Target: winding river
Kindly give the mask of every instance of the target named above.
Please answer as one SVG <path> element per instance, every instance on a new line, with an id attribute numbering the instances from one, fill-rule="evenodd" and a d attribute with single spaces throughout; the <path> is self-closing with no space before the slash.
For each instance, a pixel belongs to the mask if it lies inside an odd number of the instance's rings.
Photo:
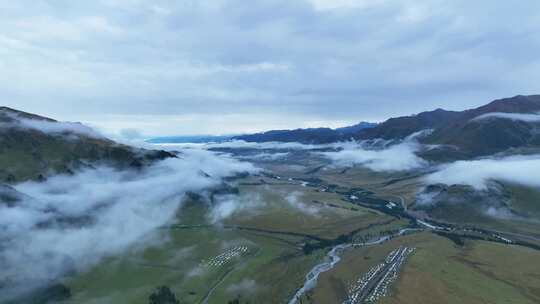
<path id="1" fill-rule="evenodd" d="M 352 244 L 341 244 L 332 248 L 323 262 L 314 266 L 310 272 L 306 275 L 306 279 L 304 285 L 298 290 L 294 296 L 289 302 L 289 304 L 296 304 L 303 294 L 312 289 L 316 286 L 318 278 L 320 274 L 330 270 L 338 263 L 341 259 L 340 255 L 343 250 L 352 246 Z"/>
<path id="2" fill-rule="evenodd" d="M 377 245 L 389 240 L 394 237 L 402 235 L 406 233 L 420 230 L 422 229 L 409 228 L 405 228 L 400 230 L 395 234 L 384 236 L 372 241 L 364 243 L 346 244 L 341 244 L 334 247 L 329 251 L 324 261 L 314 266 L 310 272 L 306 275 L 306 279 L 304 284 L 295 294 L 288 304 L 296 304 L 305 293 L 316 287 L 318 278 L 320 274 L 328 271 L 334 268 L 336 264 L 340 262 L 341 259 L 340 254 L 346 249 L 354 246 L 356 247 Z"/>

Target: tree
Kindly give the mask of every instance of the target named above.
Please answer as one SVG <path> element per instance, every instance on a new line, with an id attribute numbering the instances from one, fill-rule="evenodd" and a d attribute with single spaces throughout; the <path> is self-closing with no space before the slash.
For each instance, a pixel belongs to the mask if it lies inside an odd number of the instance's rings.
<path id="1" fill-rule="evenodd" d="M 165 286 L 163 286 L 156 288 L 156 290 L 150 295 L 149 300 L 149 304 L 180 304 L 180 301 L 176 298 L 175 294 L 171 291 L 169 287 Z"/>

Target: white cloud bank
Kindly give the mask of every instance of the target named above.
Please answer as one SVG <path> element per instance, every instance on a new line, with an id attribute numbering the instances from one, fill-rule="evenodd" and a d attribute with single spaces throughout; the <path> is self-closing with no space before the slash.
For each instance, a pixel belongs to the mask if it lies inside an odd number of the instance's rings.
<path id="1" fill-rule="evenodd" d="M 331 145 L 320 145 L 304 144 L 296 142 L 259 142 L 261 143 L 253 142 L 248 142 L 241 140 L 234 140 L 220 143 L 211 143 L 204 146 L 210 148 L 245 148 L 267 150 L 304 150 L 315 149 L 324 147 L 328 147 Z"/>
<path id="2" fill-rule="evenodd" d="M 455 184 L 460 184 L 469 185 L 478 190 L 486 190 L 491 180 L 498 180 L 533 187 L 540 187 L 540 155 L 532 156 L 515 156 L 496 159 L 486 159 L 467 161 L 459 161 L 448 165 L 442 166 L 440 170 L 427 176 L 425 181 L 430 184 L 441 183 L 450 185 Z"/>
<path id="3" fill-rule="evenodd" d="M 330 149 L 336 151 L 320 152 L 314 151 L 314 155 L 320 155 L 332 161 L 337 166 L 349 166 L 358 165 L 366 167 L 374 171 L 403 171 L 421 168 L 429 164 L 415 154 L 424 147 L 416 141 L 417 138 L 431 131 L 425 130 L 413 134 L 400 143 L 394 144 L 384 140 L 378 140 L 358 142 L 354 141 L 325 144 L 304 144 L 296 142 L 265 142 L 259 143 L 236 140 L 219 143 L 199 144 L 170 144 L 158 145 L 161 147 L 168 150 L 188 147 L 196 149 L 209 149 L 216 148 L 239 149 L 252 149 L 269 150 L 253 156 L 242 156 L 239 158 L 254 159 L 259 158 L 265 160 L 276 160 L 289 155 L 291 151 L 307 150 Z M 276 152 L 268 152 L 273 149 Z"/>
<path id="4" fill-rule="evenodd" d="M 540 122 L 540 114 L 533 114 L 513 113 L 509 113 L 495 112 L 493 113 L 489 113 L 481 115 L 473 119 L 475 121 L 498 118 L 503 119 L 507 119 L 517 121 L 521 121 L 533 123 L 538 122 Z"/>
<path id="5" fill-rule="evenodd" d="M 310 215 L 316 215 L 319 213 L 320 209 L 316 207 L 307 205 L 307 204 L 302 201 L 302 192 L 296 191 L 294 191 L 285 196 L 285 199 L 288 204 L 295 209 L 296 209 L 301 212 Z"/>
<path id="6" fill-rule="evenodd" d="M 30 129 L 39 131 L 46 134 L 59 135 L 65 134 L 67 133 L 71 134 L 82 135 L 95 138 L 101 138 L 105 137 L 95 130 L 91 128 L 80 123 L 70 122 L 52 122 L 44 120 L 26 119 L 21 119 L 17 126 L 24 129 Z"/>
<path id="7" fill-rule="evenodd" d="M 258 209 L 264 207 L 266 204 L 258 194 L 254 193 L 248 193 L 250 194 L 236 195 L 223 195 L 216 198 L 216 204 L 209 213 L 209 217 L 212 223 L 219 223 L 228 218 L 240 212 L 257 212 Z"/>
<path id="8" fill-rule="evenodd" d="M 1 114 L 5 114 L 11 121 L 7 123 L 1 123 L 0 128 L 13 128 L 25 130 L 32 130 L 51 135 L 79 135 L 96 138 L 105 138 L 102 134 L 94 129 L 80 123 L 72 122 L 66 122 L 54 121 L 43 119 L 34 119 L 26 118 L 14 113 L 8 112 L 0 113 Z"/>
<path id="9" fill-rule="evenodd" d="M 284 152 L 280 153 L 260 153 L 252 155 L 241 156 L 237 157 L 241 159 L 251 160 L 270 161 L 274 161 L 285 158 L 291 153 L 288 152 Z"/>
<path id="10" fill-rule="evenodd" d="M 164 149 L 173 150 L 176 148 L 187 148 L 210 149 L 220 148 L 233 149 L 243 149 L 266 150 L 287 150 L 291 151 L 300 150 L 329 149 L 334 149 L 358 147 L 364 146 L 364 143 L 350 142 L 340 142 L 325 144 L 305 144 L 297 142 L 249 142 L 242 140 L 231 140 L 218 143 L 173 143 L 153 144 Z M 281 156 L 288 156 L 287 152 L 276 152 L 271 154 Z M 264 158 L 269 156 L 269 153 L 261 153 L 259 157 Z"/>
<path id="11" fill-rule="evenodd" d="M 405 141 L 405 142 L 380 149 L 372 149 L 361 144 L 356 144 L 344 145 L 342 150 L 335 152 L 324 152 L 320 153 L 334 162 L 338 166 L 347 166 L 360 165 L 368 168 L 374 171 L 403 171 L 417 169 L 426 166 L 427 162 L 415 154 L 421 149 L 421 145 L 413 141 Z"/>
<path id="12" fill-rule="evenodd" d="M 258 291 L 259 287 L 257 283 L 254 280 L 250 279 L 243 279 L 243 280 L 237 283 L 232 284 L 227 287 L 226 290 L 229 294 L 236 295 L 243 295 L 247 294 L 250 295 L 254 294 Z"/>
<path id="13" fill-rule="evenodd" d="M 180 159 L 169 159 L 161 161 L 142 171 L 118 171 L 104 167 L 80 172 L 72 176 L 55 176 L 43 183 L 29 182 L 16 185 L 16 189 L 30 197 L 10 205 L 0 203 L 0 239 L 2 243 L 0 250 L 0 300 L 47 281 L 61 277 L 69 270 L 81 271 L 99 262 L 103 257 L 117 254 L 142 241 L 144 237 L 159 227 L 173 220 L 175 213 L 187 191 L 200 191 L 220 183 L 221 178 L 241 172 L 251 172 L 255 170 L 252 165 L 224 157 L 219 157 L 207 151 L 186 151 Z"/>

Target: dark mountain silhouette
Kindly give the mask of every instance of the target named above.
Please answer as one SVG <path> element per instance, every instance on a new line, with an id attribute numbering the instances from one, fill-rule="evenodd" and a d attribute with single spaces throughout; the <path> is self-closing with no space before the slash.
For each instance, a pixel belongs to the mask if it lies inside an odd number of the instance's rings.
<path id="1" fill-rule="evenodd" d="M 73 123 L 69 125 L 75 130 L 62 129 L 64 124 L 55 120 L 5 107 L 0 107 L 0 182 L 15 183 L 31 179 L 36 180 L 43 179 L 50 175 L 60 173 L 71 173 L 77 169 L 90 167 L 100 164 L 105 164 L 120 168 L 132 167 L 139 168 L 155 160 L 175 156 L 165 151 L 144 150 L 120 144 L 106 138 L 85 133 L 78 133 L 77 129 L 87 130 L 82 124 Z M 37 126 L 31 126 L 37 122 Z"/>
<path id="2" fill-rule="evenodd" d="M 441 109 L 436 109 L 435 111 L 423 112 L 416 115 L 395 118 L 391 118 L 375 127 L 370 129 L 359 131 L 354 137 L 357 139 L 371 139 L 380 138 L 388 140 L 402 139 L 414 133 L 422 130 L 439 128 L 451 122 L 460 116 L 460 112 L 448 111 Z"/>
<path id="3" fill-rule="evenodd" d="M 334 129 L 328 128 L 313 128 L 289 130 L 274 130 L 266 132 L 247 135 L 236 136 L 232 139 L 242 140 L 250 142 L 268 142 L 272 141 L 281 142 L 298 142 L 308 144 L 321 144 L 334 142 L 349 139 L 359 132 L 365 129 L 373 128 L 377 124 L 362 122 L 352 126 Z"/>
<path id="4" fill-rule="evenodd" d="M 514 148 L 540 146 L 540 138 L 538 133 L 540 125 L 538 123 L 498 118 L 482 119 L 475 119 L 482 115 L 490 113 L 516 113 L 523 114 L 536 113 L 540 111 L 540 95 L 524 96 L 521 95 L 510 98 L 496 100 L 482 107 L 461 112 L 459 117 L 436 129 L 431 135 L 424 139 L 426 143 L 446 145 L 456 147 L 461 151 L 472 156 L 477 156 L 491 154 Z"/>
<path id="5" fill-rule="evenodd" d="M 535 114 L 540 112 L 540 95 L 533 95 L 527 96 L 520 95 L 513 97 L 496 100 L 486 105 L 473 109 L 462 111 L 449 111 L 441 109 L 419 113 L 415 115 L 391 118 L 381 124 L 358 128 L 354 126 L 338 129 L 320 128 L 272 131 L 235 137 L 243 140 L 257 142 L 276 141 L 310 143 L 328 143 L 352 139 L 367 140 L 380 138 L 387 140 L 401 140 L 416 132 L 428 129 L 434 130 L 431 134 L 419 140 L 423 143 L 437 145 L 442 145 L 440 149 L 425 152 L 424 157 L 432 159 L 452 159 L 467 158 L 497 153 L 513 148 L 521 148 L 540 147 L 540 123 L 536 122 L 501 118 L 475 119 L 485 114 L 497 113 Z"/>

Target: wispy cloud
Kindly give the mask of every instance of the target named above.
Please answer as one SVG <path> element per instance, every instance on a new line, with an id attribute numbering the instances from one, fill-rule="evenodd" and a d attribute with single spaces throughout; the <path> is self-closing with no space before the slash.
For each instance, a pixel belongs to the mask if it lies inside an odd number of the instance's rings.
<path id="1" fill-rule="evenodd" d="M 426 134 L 429 130 L 426 131 L 418 132 L 410 136 L 400 143 L 391 142 L 383 140 L 338 142 L 336 143 L 316 145 L 317 144 L 303 144 L 295 142 L 264 142 L 260 143 L 237 140 L 220 143 L 202 144 L 177 144 L 163 145 L 162 147 L 173 150 L 177 147 L 189 147 L 197 149 L 225 148 L 234 149 L 252 149 L 265 150 L 264 153 L 255 154 L 254 156 L 240 156 L 240 158 L 263 159 L 269 160 L 282 158 L 296 151 L 303 150 L 310 151 L 315 155 L 322 156 L 332 161 L 335 166 L 352 166 L 356 165 L 363 166 L 375 171 L 403 171 L 416 169 L 428 166 L 427 162 L 415 154 L 425 147 L 417 142 L 417 138 Z M 326 152 L 318 152 L 323 149 L 330 150 Z"/>
<path id="2" fill-rule="evenodd" d="M 209 213 L 209 217 L 212 223 L 219 223 L 228 218 L 239 213 L 239 212 L 250 213 L 256 212 L 262 208 L 266 206 L 266 202 L 261 198 L 261 196 L 255 193 L 247 193 L 249 194 L 233 195 L 223 195 L 216 197 L 214 204 L 215 204 Z"/>
<path id="3" fill-rule="evenodd" d="M 290 193 L 285 196 L 285 201 L 293 208 L 303 213 L 310 215 L 316 215 L 320 212 L 320 208 L 315 207 L 309 205 L 302 201 L 303 192 L 295 191 Z"/>
<path id="4" fill-rule="evenodd" d="M 329 145 L 316 145 L 304 144 L 296 142 L 248 142 L 241 140 L 226 141 L 228 142 L 209 144 L 205 145 L 205 147 L 210 148 L 248 148 L 252 149 L 273 150 L 304 150 L 315 149 L 325 147 L 329 147 Z"/>
<path id="5" fill-rule="evenodd" d="M 421 145 L 416 142 L 412 141 L 406 141 L 401 143 L 380 148 L 373 147 L 362 143 L 358 144 L 344 145 L 342 150 L 335 152 L 321 152 L 320 154 L 328 158 L 333 161 L 336 166 L 351 166 L 358 165 L 366 167 L 374 171 L 403 171 L 421 168 L 427 165 L 426 161 L 415 154 L 421 149 Z"/>
<path id="6" fill-rule="evenodd" d="M 486 190 L 489 186 L 490 181 L 494 180 L 498 180 L 533 187 L 540 187 L 540 175 L 536 172 L 540 172 L 540 155 L 533 155 L 531 156 L 515 156 L 492 159 L 485 159 L 466 161 L 460 161 L 442 166 L 440 170 L 427 176 L 425 180 L 428 184 L 441 183 L 450 185 L 457 184 L 469 185 L 478 190 Z"/>
<path id="7" fill-rule="evenodd" d="M 290 152 L 285 152 L 279 153 L 261 153 L 250 155 L 242 156 L 238 156 L 238 158 L 245 159 L 257 160 L 266 161 L 274 161 L 285 158 L 289 155 L 290 155 Z"/>
<path id="8" fill-rule="evenodd" d="M 259 290 L 260 286 L 254 280 L 250 279 L 243 279 L 243 280 L 237 283 L 232 284 L 227 287 L 226 290 L 229 294 L 236 296 L 241 295 L 250 295 L 254 294 Z"/>
<path id="9" fill-rule="evenodd" d="M 540 122 L 540 114 L 533 114 L 513 113 L 509 113 L 495 112 L 493 113 L 489 113 L 481 115 L 473 119 L 474 121 L 478 121 L 492 119 L 507 119 L 517 121 L 532 122 L 532 123 L 536 122 Z"/>
<path id="10" fill-rule="evenodd" d="M 89 137 L 100 138 L 104 138 L 104 136 L 94 129 L 91 128 L 80 123 L 66 122 L 51 122 L 42 120 L 26 119 L 20 119 L 19 123 L 16 127 L 27 129 L 31 129 L 39 131 L 47 134 L 60 135 L 65 134 L 80 135 L 84 135 Z"/>
<path id="11" fill-rule="evenodd" d="M 102 134 L 94 129 L 80 123 L 70 122 L 61 122 L 44 119 L 31 118 L 27 118 L 7 110 L 0 114 L 5 114 L 9 121 L 0 124 L 0 128 L 13 128 L 38 131 L 50 135 L 81 135 L 96 138 L 105 138 Z"/>
<path id="12" fill-rule="evenodd" d="M 180 159 L 169 159 L 161 161 L 141 171 L 118 171 L 105 166 L 68 176 L 55 176 L 42 183 L 28 182 L 16 185 L 16 190 L 26 195 L 13 204 L 0 203 L 0 237 L 2 244 L 0 251 L 0 289 L 1 299 L 18 292 L 61 277 L 67 272 L 84 270 L 100 261 L 103 257 L 120 253 L 136 244 L 143 246 L 145 237 L 163 224 L 174 220 L 175 213 L 181 204 L 185 193 L 190 190 L 196 192 L 218 185 L 223 177 L 240 172 L 255 172 L 254 166 L 205 151 L 185 151 Z"/>

